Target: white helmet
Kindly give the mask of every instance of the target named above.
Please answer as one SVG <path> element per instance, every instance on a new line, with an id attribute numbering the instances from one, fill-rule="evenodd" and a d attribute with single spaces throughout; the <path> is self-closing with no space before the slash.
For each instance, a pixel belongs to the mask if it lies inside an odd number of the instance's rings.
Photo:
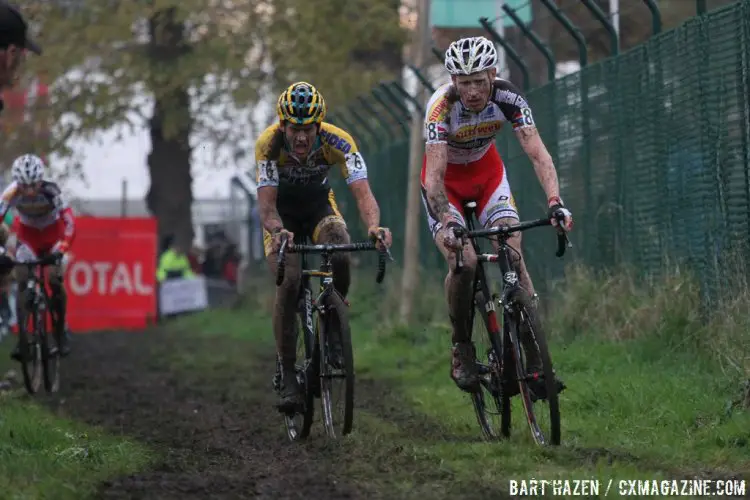
<path id="1" fill-rule="evenodd" d="M 45 166 L 43 160 L 37 156 L 32 154 L 27 154 L 17 158 L 13 163 L 11 171 L 13 180 L 19 183 L 28 185 L 42 180 L 44 175 L 44 170 Z"/>
<path id="2" fill-rule="evenodd" d="M 445 67 L 451 75 L 468 75 L 486 70 L 494 67 L 497 63 L 497 53 L 494 44 L 484 37 L 478 37 L 462 38 L 452 43 L 447 50 L 445 54 Z"/>

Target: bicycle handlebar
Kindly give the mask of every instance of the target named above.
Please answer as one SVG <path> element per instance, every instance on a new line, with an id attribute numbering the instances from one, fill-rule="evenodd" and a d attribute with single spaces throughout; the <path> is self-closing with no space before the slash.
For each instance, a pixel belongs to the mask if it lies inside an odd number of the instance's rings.
<path id="1" fill-rule="evenodd" d="M 30 267 L 37 266 L 45 266 L 50 265 L 57 264 L 60 259 L 63 259 L 61 254 L 52 253 L 41 258 L 34 260 L 26 261 L 22 262 L 14 259 L 6 254 L 5 256 L 13 266 L 26 266 Z"/>
<path id="2" fill-rule="evenodd" d="M 278 254 L 277 267 L 276 285 L 280 286 L 284 280 L 285 270 L 285 259 L 286 253 L 307 253 L 330 254 L 338 252 L 349 252 L 378 250 L 378 270 L 375 281 L 379 284 L 383 281 L 386 269 L 386 257 L 390 252 L 386 249 L 379 249 L 376 242 L 360 242 L 344 244 L 329 244 L 301 245 L 289 244 L 288 238 L 285 234 Z M 381 239 L 385 236 L 381 234 Z"/>
<path id="3" fill-rule="evenodd" d="M 462 239 L 471 239 L 481 237 L 487 237 L 501 235 L 506 238 L 516 232 L 521 232 L 532 228 L 552 225 L 550 218 L 543 218 L 510 225 L 499 226 L 488 229 L 484 229 L 468 231 L 462 227 L 454 228 L 453 231 L 457 238 Z M 561 216 L 555 216 L 558 223 L 557 244 L 557 250 L 555 256 L 562 257 L 566 251 L 566 247 L 573 247 L 567 236 L 567 232 L 561 229 L 565 218 Z M 463 253 L 460 249 L 456 251 L 456 272 L 460 272 L 463 267 Z"/>

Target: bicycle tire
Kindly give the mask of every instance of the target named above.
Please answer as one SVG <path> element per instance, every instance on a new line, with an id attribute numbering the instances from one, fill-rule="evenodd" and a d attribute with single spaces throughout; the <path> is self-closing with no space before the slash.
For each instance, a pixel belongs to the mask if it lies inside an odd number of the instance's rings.
<path id="1" fill-rule="evenodd" d="M 480 374 L 480 389 L 470 394 L 477 419 L 484 439 L 490 441 L 496 440 L 500 437 L 491 421 L 493 413 L 491 409 L 493 405 L 498 414 L 502 414 L 503 410 L 502 382 L 498 352 L 502 352 L 501 348 L 502 344 L 499 330 L 491 321 L 489 313 L 484 307 L 487 302 L 485 293 L 489 293 L 484 286 L 485 290 L 478 290 L 475 294 L 474 306 L 484 324 L 486 336 L 491 347 L 487 355 L 487 364 L 485 365 L 477 361 Z"/>
<path id="2" fill-rule="evenodd" d="M 57 322 L 52 313 L 50 306 L 50 301 L 46 295 L 42 293 L 41 297 L 44 307 L 42 308 L 37 307 L 34 314 L 35 329 L 38 333 L 38 337 L 41 350 L 42 370 L 45 389 L 48 392 L 58 392 L 60 384 L 60 375 L 59 371 L 60 359 L 59 340 L 57 337 Z M 47 319 L 49 319 L 52 327 L 52 332 L 47 332 Z"/>
<path id="3" fill-rule="evenodd" d="M 324 308 L 325 314 L 318 316 L 319 332 L 318 338 L 320 367 L 321 404 L 323 412 L 323 420 L 326 432 L 330 438 L 336 438 L 337 435 L 332 406 L 332 387 L 334 378 L 344 378 L 344 409 L 341 432 L 342 436 L 349 434 L 353 427 L 354 399 L 354 384 L 355 380 L 351 334 L 346 306 L 341 296 L 335 291 L 326 296 L 324 300 Z M 333 374 L 333 368 L 329 362 L 330 342 L 334 337 L 334 331 L 338 336 L 338 341 L 341 347 L 341 356 L 343 376 Z"/>
<path id="4" fill-rule="evenodd" d="M 42 384 L 42 359 L 40 343 L 34 327 L 33 316 L 26 312 L 22 312 L 18 320 L 19 347 L 21 360 L 20 362 L 24 385 L 28 394 L 33 395 L 38 392 Z M 29 335 L 29 324 L 31 324 L 31 335 Z"/>
<path id="5" fill-rule="evenodd" d="M 531 299 L 526 291 L 520 288 L 515 290 L 509 295 L 508 300 L 518 316 L 506 315 L 508 327 L 509 342 L 507 348 L 511 350 L 514 372 L 526 418 L 534 441 L 541 446 L 548 444 L 560 445 L 561 439 L 561 424 L 558 393 L 552 364 L 545 335 L 535 314 Z M 533 335 L 537 345 L 542 365 L 542 371 L 546 393 L 546 400 L 550 418 L 549 441 L 547 440 L 543 431 L 538 424 L 531 395 L 532 391 L 527 378 L 525 366 L 521 354 L 521 345 L 518 334 L 520 322 L 526 323 Z M 507 422 L 502 423 L 503 427 L 510 429 L 510 412 Z"/>
<path id="6" fill-rule="evenodd" d="M 315 355 L 316 350 L 313 338 L 308 334 L 303 326 L 305 319 L 304 313 L 298 312 L 300 322 L 297 326 L 297 338 L 302 337 L 303 343 L 303 356 L 301 360 L 298 352 L 298 362 L 295 366 L 298 380 L 304 394 L 304 406 L 303 411 L 284 415 L 288 438 L 292 441 L 304 440 L 309 436 L 314 417 L 314 398 L 315 394 L 313 385 L 310 381 L 318 374 L 315 366 L 317 362 Z"/>

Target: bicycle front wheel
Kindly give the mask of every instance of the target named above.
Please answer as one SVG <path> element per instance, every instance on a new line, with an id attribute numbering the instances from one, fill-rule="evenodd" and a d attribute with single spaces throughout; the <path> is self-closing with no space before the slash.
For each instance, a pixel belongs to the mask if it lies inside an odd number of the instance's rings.
<path id="1" fill-rule="evenodd" d="M 561 441 L 561 425 L 558 389 L 545 335 L 537 318 L 529 296 L 523 289 L 516 289 L 509 298 L 516 313 L 508 316 L 510 345 L 520 397 L 533 440 L 540 445 L 559 445 Z M 526 344 L 537 350 L 538 359 L 542 362 L 541 381 L 538 374 L 529 374 L 526 361 L 528 356 L 520 341 L 522 335 L 529 335 L 530 339 Z"/>
<path id="2" fill-rule="evenodd" d="M 304 406 L 301 412 L 284 415 L 288 438 L 293 441 L 303 440 L 309 436 L 314 416 L 314 398 L 317 384 L 315 378 L 317 374 L 317 359 L 315 355 L 315 349 L 314 340 L 304 327 L 305 314 L 298 314 L 300 322 L 297 326 L 297 362 L 295 367 L 298 381 L 304 398 Z"/>
<path id="3" fill-rule="evenodd" d="M 47 298 L 43 296 L 44 303 L 37 308 L 33 316 L 36 330 L 38 334 L 39 342 L 41 349 L 41 355 L 43 371 L 44 384 L 46 392 L 58 392 L 60 383 L 59 366 L 60 354 L 58 342 L 56 319 L 53 319 Z M 48 320 L 51 327 L 51 331 L 48 330 Z"/>
<path id="4" fill-rule="evenodd" d="M 483 330 L 485 334 L 477 338 L 477 366 L 480 378 L 481 388 L 475 392 L 471 396 L 478 423 L 482 431 L 483 438 L 489 441 L 497 440 L 501 435 L 507 438 L 509 430 L 501 426 L 501 415 L 510 410 L 508 398 L 503 396 L 501 380 L 501 359 L 498 354 L 502 352 L 502 344 L 500 330 L 496 320 L 496 313 L 493 309 L 488 310 L 487 305 L 489 304 L 486 289 L 475 293 L 475 305 L 474 331 Z M 480 351 L 486 352 L 486 360 L 480 355 Z M 487 345 L 481 345 L 482 340 L 486 341 Z"/>
<path id="5" fill-rule="evenodd" d="M 18 320 L 18 325 L 19 345 L 21 361 L 21 369 L 25 387 L 28 394 L 33 395 L 38 392 L 42 382 L 42 354 L 33 314 L 22 312 Z"/>
<path id="6" fill-rule="evenodd" d="M 354 368 L 351 335 L 348 319 L 348 312 L 342 298 L 336 291 L 327 295 L 325 299 L 323 313 L 318 316 L 320 356 L 320 378 L 321 396 L 324 424 L 327 434 L 332 438 L 349 434 L 353 426 L 354 400 Z"/>

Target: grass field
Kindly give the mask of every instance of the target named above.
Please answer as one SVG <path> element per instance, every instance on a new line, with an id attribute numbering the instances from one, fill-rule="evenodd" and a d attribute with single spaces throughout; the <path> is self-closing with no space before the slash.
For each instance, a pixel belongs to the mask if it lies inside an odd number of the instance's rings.
<path id="1" fill-rule="evenodd" d="M 365 283 L 352 299 L 352 316 L 359 394 L 366 390 L 368 380 L 386 384 L 394 390 L 383 394 L 384 407 L 393 411 L 357 413 L 356 432 L 347 446 L 351 453 L 364 446 L 373 454 L 387 450 L 396 465 L 405 460 L 444 475 L 460 485 L 487 484 L 506 490 L 509 478 L 580 479 L 632 479 L 733 478 L 750 479 L 750 411 L 741 407 L 741 382 L 747 378 L 748 346 L 744 319 L 723 315 L 719 323 L 704 324 L 697 312 L 698 292 L 686 276 L 671 276 L 638 293 L 627 275 L 596 277 L 581 270 L 571 270 L 567 285 L 568 295 L 547 318 L 556 369 L 569 387 L 561 396 L 563 423 L 563 447 L 543 450 L 533 445 L 524 422 L 520 419 L 509 442 L 482 443 L 469 399 L 449 379 L 449 330 L 440 313 L 442 293 L 429 293 L 422 303 L 436 300 L 435 314 L 421 312 L 425 326 L 408 329 L 391 325 L 376 311 L 364 310 L 377 294 Z M 207 335 L 230 336 L 263 346 L 271 346 L 270 323 L 265 313 L 224 312 L 191 317 L 182 328 Z M 734 302 L 726 313 L 738 314 L 741 308 Z M 247 307 L 258 309 L 261 299 Z M 400 486 L 409 487 L 409 480 L 402 480 Z"/>
<path id="2" fill-rule="evenodd" d="M 543 449 L 534 445 L 518 412 L 511 440 L 491 443 L 483 442 L 469 400 L 449 379 L 449 335 L 439 284 L 425 283 L 418 301 L 417 326 L 407 328 L 393 324 L 393 309 L 399 302 L 390 285 L 380 289 L 370 284 L 373 276 L 358 277 L 350 301 L 357 373 L 355 432 L 345 440 L 328 441 L 317 424 L 308 442 L 299 448 L 285 441 L 282 421 L 272 409 L 273 344 L 270 325 L 268 287 L 252 290 L 241 307 L 190 316 L 172 324 L 139 367 L 163 366 L 181 382 L 172 395 L 178 404 L 210 393 L 214 406 L 227 402 L 226 410 L 252 409 L 253 421 L 239 425 L 279 435 L 268 441 L 280 455 L 301 453 L 320 464 L 324 473 L 369 498 L 503 498 L 509 495 L 509 479 L 599 479 L 601 488 L 587 497 L 602 497 L 610 480 L 710 478 L 750 480 L 750 412 L 743 400 L 742 383 L 750 378 L 749 301 L 743 292 L 718 306 L 711 322 L 702 320 L 697 289 L 689 278 L 676 272 L 645 287 L 626 272 L 596 277 L 581 269 L 570 269 L 565 284 L 566 295 L 553 294 L 545 300 L 553 304 L 545 318 L 556 369 L 569 388 L 561 395 L 563 446 Z M 16 391 L 0 397 L 0 498 L 84 498 L 93 496 L 103 481 L 151 468 L 167 450 L 65 419 Z M 136 360 L 127 359 L 117 369 L 132 367 Z M 105 391 L 106 378 L 97 388 L 93 381 L 88 388 Z M 191 433 L 188 420 L 176 432 Z M 0 370 L 11 365 L 0 356 Z M 619 496 L 618 482 L 608 496 Z M 8 352 L 11 346 L 5 341 L 0 352 Z"/>
<path id="3" fill-rule="evenodd" d="M 148 466 L 153 461 L 153 455 L 146 447 L 125 438 L 111 436 L 99 429 L 61 418 L 42 405 L 25 395 L 23 387 L 13 391 L 0 394 L 0 498 L 11 500 L 30 499 L 83 499 L 93 495 L 100 483 L 109 478 L 131 473 Z M 19 366 L 7 357 L 12 345 L 12 339 L 8 338 L 0 344 L 0 375 Z"/>

